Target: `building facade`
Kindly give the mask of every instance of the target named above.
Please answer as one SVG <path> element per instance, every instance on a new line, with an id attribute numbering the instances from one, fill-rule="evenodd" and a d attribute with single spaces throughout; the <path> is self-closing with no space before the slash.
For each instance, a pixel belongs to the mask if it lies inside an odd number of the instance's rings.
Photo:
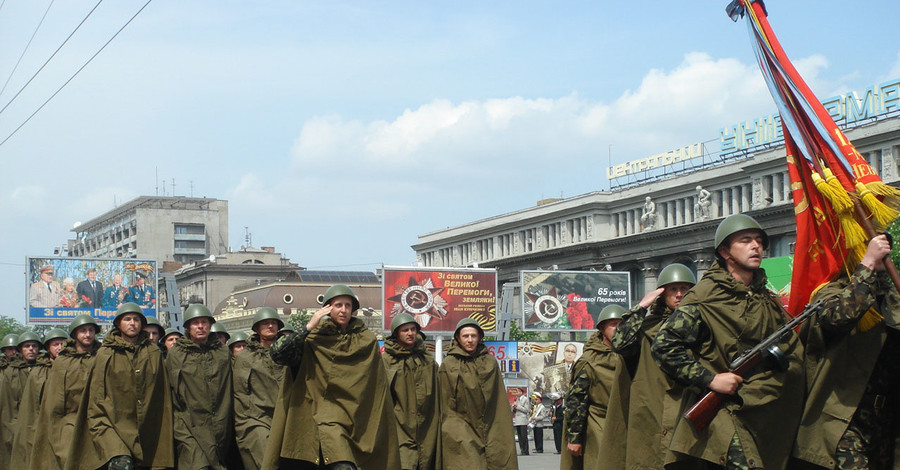
<path id="1" fill-rule="evenodd" d="M 132 258 L 155 259 L 161 264 L 165 262 L 190 263 L 212 256 L 218 256 L 228 251 L 228 201 L 206 198 L 151 196 L 141 196 L 99 216 L 78 225 L 72 230 L 77 236 L 68 242 L 68 254 L 74 257 Z"/>
<path id="2" fill-rule="evenodd" d="M 757 219 L 770 235 L 767 258 L 793 254 L 796 233 L 791 192 L 783 145 L 766 145 L 743 152 L 732 152 L 731 159 L 696 170 L 621 189 L 594 192 L 564 199 L 546 200 L 533 207 L 421 235 L 413 247 L 420 267 L 466 267 L 497 268 L 499 283 L 518 281 L 519 271 L 527 269 L 604 270 L 627 271 L 631 273 L 633 302 L 655 287 L 659 269 L 673 262 L 684 263 L 701 276 L 714 260 L 713 240 L 715 229 L 723 217 L 743 212 Z M 897 186 L 900 181 L 900 114 L 896 111 L 847 127 L 844 132 L 885 182 Z"/>

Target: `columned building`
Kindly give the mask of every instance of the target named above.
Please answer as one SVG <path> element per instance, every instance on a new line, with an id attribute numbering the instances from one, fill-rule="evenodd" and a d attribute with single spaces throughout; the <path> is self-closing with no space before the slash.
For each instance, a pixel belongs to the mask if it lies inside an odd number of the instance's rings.
<path id="1" fill-rule="evenodd" d="M 420 267 L 468 267 L 497 268 L 500 283 L 518 281 L 519 271 L 538 269 L 627 271 L 631 273 L 633 302 L 655 287 L 659 270 L 671 262 L 680 262 L 690 267 L 700 277 L 714 260 L 713 242 L 715 229 L 723 217 L 743 212 L 757 219 L 770 236 L 767 258 L 793 254 L 795 239 L 795 225 L 791 191 L 783 145 L 775 144 L 732 153 L 728 160 L 712 162 L 694 171 L 661 177 L 622 189 L 599 191 L 568 198 L 541 201 L 536 206 L 420 235 L 414 248 Z M 900 114 L 895 111 L 884 116 L 858 123 L 843 131 L 886 183 L 897 186 L 900 157 Z"/>

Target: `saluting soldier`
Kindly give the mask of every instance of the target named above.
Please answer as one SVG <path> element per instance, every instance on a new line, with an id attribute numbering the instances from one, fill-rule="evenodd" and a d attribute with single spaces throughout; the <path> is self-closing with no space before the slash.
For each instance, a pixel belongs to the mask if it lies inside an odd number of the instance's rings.
<path id="1" fill-rule="evenodd" d="M 778 345 L 784 355 L 785 368 L 761 367 L 745 379 L 729 371 L 730 361 L 766 338 L 790 319 L 777 296 L 766 289 L 766 275 L 760 264 L 769 241 L 767 234 L 753 218 L 743 214 L 736 214 L 723 219 L 715 233 L 716 262 L 682 300 L 681 304 L 662 326 L 651 346 L 652 354 L 669 378 L 694 389 L 685 392 L 681 401 L 671 405 L 673 419 L 677 419 L 665 464 L 679 462 L 679 468 L 708 465 L 732 468 L 762 468 L 773 470 L 786 468 L 803 406 L 802 346 L 793 332 Z M 680 412 L 693 404 L 699 396 L 709 390 L 728 396 L 706 430 L 694 432 L 689 423 L 680 417 Z"/>
<path id="2" fill-rule="evenodd" d="M 440 425 L 440 389 L 438 379 L 438 368 L 432 353 L 428 352 L 424 341 L 425 337 L 413 316 L 407 313 L 400 313 L 393 318 L 391 324 L 391 334 L 385 341 L 383 359 L 387 373 L 387 379 L 396 419 L 401 464 L 400 468 L 404 470 L 421 470 L 441 468 L 439 447 Z"/>
<path id="3" fill-rule="evenodd" d="M 171 395 L 160 349 L 152 344 L 143 328 L 146 322 L 142 309 L 136 304 L 127 301 L 119 307 L 113 322 L 114 327 L 104 338 L 87 378 L 78 411 L 70 452 L 65 461 L 65 469 L 95 470 L 103 466 L 108 470 L 131 470 L 137 468 L 174 468 Z"/>
<path id="4" fill-rule="evenodd" d="M 624 366 L 621 357 L 614 353 L 611 346 L 611 340 L 625 310 L 622 306 L 613 304 L 605 306 L 598 315 L 596 323 L 597 330 L 584 345 L 582 354 L 573 367 L 573 373 L 566 398 L 564 415 L 563 450 L 560 462 L 560 470 L 575 470 L 590 469 L 600 461 L 600 441 L 603 433 L 613 381 L 616 371 Z"/>
<path id="5" fill-rule="evenodd" d="M 33 470 L 61 470 L 69 451 L 78 412 L 86 382 L 86 378 L 100 344 L 95 338 L 101 328 L 90 315 L 82 314 L 74 318 L 68 327 L 68 338 L 64 341 L 62 349 L 49 371 L 45 386 L 45 391 L 38 418 L 29 468 Z"/>
<path id="6" fill-rule="evenodd" d="M 861 262 L 850 275 L 844 274 L 821 289 L 812 300 L 824 300 L 824 305 L 800 330 L 805 342 L 808 393 L 793 455 L 801 461 L 792 463 L 793 468 L 855 469 L 885 469 L 898 468 L 900 461 L 894 461 L 895 441 L 900 435 L 900 329 L 900 299 L 894 286 L 884 271 L 883 259 L 891 253 L 890 243 L 883 234 L 871 239 Z"/>
<path id="7" fill-rule="evenodd" d="M 10 462 L 10 468 L 27 468 L 30 463 L 35 431 L 42 400 L 45 393 L 45 384 L 52 364 L 57 358 L 68 335 L 65 331 L 59 328 L 52 328 L 43 340 L 43 347 L 46 352 L 39 353 L 35 365 L 29 375 L 20 400 L 17 430 L 14 438 Z"/>
<path id="8" fill-rule="evenodd" d="M 233 398 L 231 356 L 227 347 L 211 334 L 210 327 L 216 322 L 207 307 L 201 304 L 192 304 L 185 310 L 183 325 L 186 335 L 178 339 L 167 355 L 166 366 L 172 391 L 176 451 L 179 468 L 221 470 L 226 468 L 229 453 L 233 438 Z"/>
<path id="9" fill-rule="evenodd" d="M 610 407 L 620 409 L 608 415 L 606 423 L 607 432 L 601 440 L 601 447 L 604 457 L 596 470 L 608 469 L 612 470 L 625 468 L 639 470 L 657 470 L 663 467 L 663 460 L 667 451 L 674 422 L 670 420 L 668 429 L 664 426 L 663 409 L 665 401 L 678 401 L 681 397 L 681 388 L 661 370 L 652 357 L 651 344 L 662 324 L 680 304 L 683 297 L 696 282 L 696 277 L 689 267 L 679 263 L 671 263 L 661 270 L 657 279 L 657 288 L 644 296 L 641 301 L 624 314 L 611 342 L 614 351 L 622 356 L 633 372 L 633 379 L 625 368 L 617 371 Z M 623 431 L 625 436 L 624 446 L 622 440 Z"/>
<path id="10" fill-rule="evenodd" d="M 445 470 L 468 470 L 479 469 L 502 470 L 517 470 L 518 466 L 514 443 L 511 412 L 498 363 L 483 342 L 484 331 L 475 319 L 465 318 L 458 322 L 451 345 L 439 369 L 441 401 L 441 458 Z"/>
<path id="11" fill-rule="evenodd" d="M 254 315 L 252 327 L 253 333 L 248 340 L 242 340 L 245 344 L 242 353 L 234 355 L 234 366 L 233 371 L 235 430 L 237 445 L 245 468 L 249 470 L 262 468 L 263 459 L 278 396 L 285 373 L 285 367 L 274 362 L 269 353 L 270 348 L 277 338 L 278 330 L 285 325 L 273 307 L 262 307 Z M 232 339 L 240 339 L 237 332 Z M 231 343 L 229 347 L 238 347 Z"/>
<path id="12" fill-rule="evenodd" d="M 290 367 L 294 372 L 293 381 L 286 380 L 278 401 L 283 407 L 276 410 L 265 458 L 266 464 L 276 468 L 321 468 L 337 470 L 374 469 L 396 469 L 400 466 L 396 431 L 386 380 L 386 375 L 375 335 L 354 314 L 360 307 L 359 301 L 350 287 L 341 284 L 330 287 L 324 294 L 323 305 L 299 331 L 279 338 L 269 351 L 275 363 Z"/>

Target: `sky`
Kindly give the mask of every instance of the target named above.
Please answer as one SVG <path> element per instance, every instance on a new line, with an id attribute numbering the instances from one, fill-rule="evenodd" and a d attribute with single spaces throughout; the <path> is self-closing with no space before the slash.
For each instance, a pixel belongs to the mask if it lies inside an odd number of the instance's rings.
<path id="1" fill-rule="evenodd" d="M 273 246 L 292 261 L 311 269 L 373 270 L 383 265 L 415 265 L 413 246 L 421 234 L 533 206 L 540 198 L 572 196 L 609 188 L 605 167 L 717 138 L 721 128 L 776 111 L 757 68 L 744 21 L 734 23 L 723 13 L 727 2 L 345 1 L 152 1 L 90 63 L 76 73 L 147 1 L 102 2 L 61 49 L 61 45 L 95 5 L 96 1 L 0 0 L 0 109 L 0 221 L 0 313 L 24 321 L 26 256 L 45 256 L 74 236 L 71 228 L 142 194 L 201 196 L 229 200 L 229 245 L 240 250 L 247 226 L 254 247 Z M 793 62 L 819 98 L 857 91 L 900 76 L 900 45 L 895 32 L 900 3 L 894 1 L 768 1 L 769 22 Z M 69 79 L 69 83 L 19 130 L 19 126 Z"/>

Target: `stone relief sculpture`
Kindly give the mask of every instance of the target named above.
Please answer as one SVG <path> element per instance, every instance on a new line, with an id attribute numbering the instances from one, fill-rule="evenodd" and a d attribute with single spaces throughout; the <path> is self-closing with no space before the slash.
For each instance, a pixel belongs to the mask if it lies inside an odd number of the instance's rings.
<path id="1" fill-rule="evenodd" d="M 655 227 L 657 216 L 655 207 L 655 203 L 652 201 L 651 197 L 647 196 L 643 208 L 643 213 L 641 217 L 641 223 L 644 230 L 651 230 Z"/>
<path id="2" fill-rule="evenodd" d="M 710 192 L 702 188 L 702 186 L 697 186 L 698 198 L 695 208 L 696 219 L 701 221 L 708 220 L 711 216 L 710 210 L 711 206 L 711 196 Z"/>

